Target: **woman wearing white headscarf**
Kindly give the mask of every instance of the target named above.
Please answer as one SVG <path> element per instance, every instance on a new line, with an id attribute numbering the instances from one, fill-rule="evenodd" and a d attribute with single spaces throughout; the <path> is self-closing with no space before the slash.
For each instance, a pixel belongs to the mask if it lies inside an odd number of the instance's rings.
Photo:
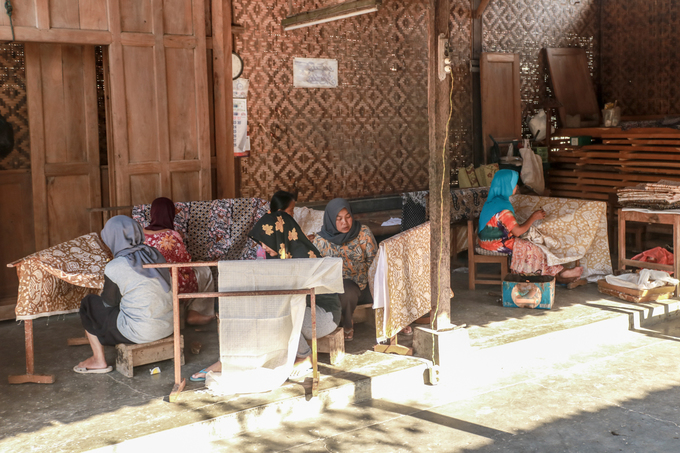
<path id="1" fill-rule="evenodd" d="M 171 279 L 168 269 L 144 269 L 142 264 L 163 263 L 167 262 L 155 248 L 144 245 L 144 234 L 141 225 L 129 217 L 120 215 L 110 218 L 101 233 L 102 240 L 110 249 L 114 257 L 105 267 L 105 283 L 101 296 L 89 295 L 81 301 L 80 316 L 94 355 L 75 366 L 74 371 L 83 374 L 112 372 L 112 367 L 107 365 L 103 346 L 121 343 L 134 344 L 148 343 L 167 337 L 173 330 Z"/>
<path id="2" fill-rule="evenodd" d="M 342 306 L 342 322 L 345 340 L 350 342 L 353 338 L 354 332 L 352 319 L 354 310 L 359 303 L 368 304 L 373 303 L 368 284 L 368 271 L 377 253 L 377 244 L 373 235 L 369 228 L 354 219 L 349 202 L 341 198 L 337 198 L 328 203 L 325 210 L 322 229 L 314 239 L 314 245 L 320 252 L 322 256 L 341 257 L 343 261 L 343 279 L 344 293 L 339 295 Z"/>

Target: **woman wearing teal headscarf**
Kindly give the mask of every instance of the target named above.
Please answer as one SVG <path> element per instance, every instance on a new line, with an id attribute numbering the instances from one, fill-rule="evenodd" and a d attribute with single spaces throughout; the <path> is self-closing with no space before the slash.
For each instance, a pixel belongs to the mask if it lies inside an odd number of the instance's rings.
<path id="1" fill-rule="evenodd" d="M 480 215 L 478 240 L 480 248 L 499 253 L 512 254 L 515 238 L 527 231 L 534 222 L 545 217 L 545 212 L 541 210 L 534 212 L 524 224 L 518 224 L 515 216 L 514 209 L 509 198 L 517 192 L 518 173 L 511 170 L 501 170 L 495 173 L 489 191 L 487 200 Z"/>

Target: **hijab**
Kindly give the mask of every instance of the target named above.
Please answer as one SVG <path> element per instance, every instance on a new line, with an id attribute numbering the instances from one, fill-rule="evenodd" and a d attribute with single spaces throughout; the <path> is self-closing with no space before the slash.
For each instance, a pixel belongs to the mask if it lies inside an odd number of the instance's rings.
<path id="1" fill-rule="evenodd" d="M 261 217 L 250 232 L 249 236 L 257 242 L 265 245 L 278 253 L 278 257 L 273 257 L 267 254 L 267 259 L 274 258 L 284 259 L 291 258 L 319 258 L 321 255 L 317 248 L 312 244 L 294 219 L 290 215 L 283 211 L 278 211 L 274 213 L 268 213 Z"/>
<path id="2" fill-rule="evenodd" d="M 150 214 L 151 218 L 150 225 L 145 229 L 155 231 L 166 229 L 174 230 L 175 206 L 173 202 L 169 199 L 164 197 L 157 198 L 151 203 Z"/>
<path id="3" fill-rule="evenodd" d="M 509 200 L 519 179 L 519 175 L 516 171 L 504 169 L 495 173 L 488 193 L 488 197 L 484 205 L 480 215 L 478 231 L 481 232 L 494 215 L 504 210 L 510 210 L 514 215 L 514 209 Z"/>
<path id="4" fill-rule="evenodd" d="M 102 240 L 108 246 L 115 258 L 125 257 L 134 271 L 145 277 L 158 280 L 165 291 L 169 291 L 171 287 L 171 278 L 169 268 L 142 268 L 143 264 L 152 264 L 163 263 L 167 262 L 158 250 L 144 244 L 144 234 L 141 225 L 129 217 L 122 215 L 117 215 L 108 220 L 101 233 Z"/>
<path id="5" fill-rule="evenodd" d="M 359 235 L 361 228 L 361 223 L 354 219 L 350 205 L 348 201 L 342 198 L 336 198 L 329 202 L 325 209 L 322 228 L 318 234 L 321 237 L 337 245 L 341 245 L 351 241 Z M 347 209 L 348 213 L 352 216 L 353 221 L 352 226 L 347 233 L 343 233 L 338 230 L 336 226 L 336 219 L 339 213 L 343 209 Z"/>

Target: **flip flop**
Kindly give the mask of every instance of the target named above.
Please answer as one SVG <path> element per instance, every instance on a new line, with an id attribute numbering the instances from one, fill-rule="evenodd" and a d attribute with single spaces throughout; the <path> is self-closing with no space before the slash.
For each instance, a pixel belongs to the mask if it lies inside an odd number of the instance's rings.
<path id="1" fill-rule="evenodd" d="M 312 373 L 313 371 L 312 367 L 310 364 L 309 368 L 305 368 L 301 369 L 293 370 L 289 376 L 289 379 L 298 379 L 306 376 Z"/>
<path id="2" fill-rule="evenodd" d="M 347 342 L 352 341 L 354 336 L 354 329 L 349 329 L 351 330 L 345 330 L 344 333 L 344 340 Z"/>
<path id="3" fill-rule="evenodd" d="M 190 376 L 190 381 L 195 382 L 203 382 L 206 380 L 206 376 L 208 371 L 205 369 L 203 369 L 198 372 L 193 374 L 199 374 L 201 373 L 205 375 L 201 377 L 194 377 L 194 375 Z"/>
<path id="4" fill-rule="evenodd" d="M 79 367 L 77 364 L 73 369 L 76 373 L 83 374 L 104 374 L 113 371 L 113 367 L 111 366 L 106 367 L 108 368 L 96 369 L 89 369 L 85 367 Z"/>

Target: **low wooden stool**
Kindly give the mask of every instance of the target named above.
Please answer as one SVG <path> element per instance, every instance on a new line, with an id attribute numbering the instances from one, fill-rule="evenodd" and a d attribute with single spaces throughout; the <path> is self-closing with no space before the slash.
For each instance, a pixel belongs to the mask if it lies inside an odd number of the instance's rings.
<path id="1" fill-rule="evenodd" d="M 148 364 L 170 359 L 173 359 L 174 354 L 173 343 L 173 335 L 154 342 L 142 344 L 117 344 L 116 347 L 117 356 L 116 361 L 116 370 L 127 377 L 132 378 L 134 373 L 134 367 Z M 180 352 L 181 362 L 181 366 L 185 364 L 183 351 L 184 347 L 183 336 L 180 336 L 180 344 L 181 348 Z"/>
<path id="2" fill-rule="evenodd" d="M 332 365 L 336 365 L 341 360 L 342 360 L 345 354 L 344 335 L 344 330 L 341 326 L 328 335 L 317 339 L 317 351 L 323 353 L 330 353 L 330 361 Z M 311 345 L 311 339 L 306 341 Z"/>

